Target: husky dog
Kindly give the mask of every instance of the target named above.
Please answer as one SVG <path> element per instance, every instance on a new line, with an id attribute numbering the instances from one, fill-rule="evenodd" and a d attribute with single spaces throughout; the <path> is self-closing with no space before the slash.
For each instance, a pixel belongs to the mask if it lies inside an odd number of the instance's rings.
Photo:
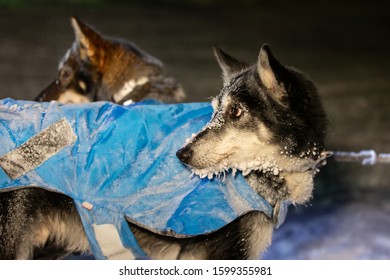
<path id="1" fill-rule="evenodd" d="M 274 207 L 274 217 L 272 221 L 262 213 L 250 213 L 240 218 L 232 225 L 227 226 L 224 237 L 217 233 L 204 244 L 200 244 L 206 257 L 249 259 L 258 258 L 271 242 L 272 233 L 284 200 L 296 204 L 306 203 L 312 195 L 314 173 L 327 155 L 324 151 L 324 142 L 327 120 L 315 87 L 302 73 L 292 68 L 281 65 L 272 54 L 268 46 L 264 45 L 260 51 L 257 63 L 250 66 L 239 61 L 217 48 L 214 51 L 223 73 L 223 90 L 212 102 L 214 113 L 207 127 L 187 141 L 190 142 L 177 152 L 178 158 L 192 169 L 194 173 L 202 177 L 222 176 L 226 172 L 242 172 L 251 187 Z"/>
<path id="2" fill-rule="evenodd" d="M 75 41 L 60 62 L 58 68 L 58 78 L 55 80 L 36 97 L 36 101 L 45 101 L 56 100 L 62 103 L 82 103 L 94 101 L 112 101 L 119 104 L 135 102 L 147 99 L 153 99 L 165 102 L 178 102 L 183 100 L 185 96 L 182 86 L 172 78 L 164 76 L 162 62 L 156 58 L 146 53 L 132 43 L 121 39 L 108 38 L 101 35 L 92 28 L 73 16 L 71 22 L 75 36 Z"/>
<path id="3" fill-rule="evenodd" d="M 195 174 L 204 177 L 222 176 L 226 172 L 242 172 L 251 187 L 274 207 L 274 216 L 270 218 L 261 212 L 251 211 L 216 231 L 209 234 L 186 238 L 182 238 L 160 235 L 129 222 L 130 227 L 143 251 L 153 259 L 257 259 L 271 243 L 273 231 L 278 222 L 284 200 L 296 204 L 305 203 L 311 196 L 313 185 L 313 177 L 324 156 L 324 140 L 327 121 L 315 87 L 303 74 L 289 67 L 283 66 L 274 58 L 268 46 L 263 46 L 260 51 L 258 62 L 251 66 L 242 63 L 216 48 L 215 53 L 223 73 L 224 86 L 221 92 L 212 102 L 214 113 L 209 123 L 200 132 L 189 139 L 187 144 L 177 152 L 177 157 L 191 168 Z M 0 259 L 23 259 L 37 256 L 36 248 L 60 248 L 62 253 L 89 252 L 89 247 L 80 218 L 72 199 L 57 193 L 51 193 L 37 189 L 27 188 L 0 194 Z"/>

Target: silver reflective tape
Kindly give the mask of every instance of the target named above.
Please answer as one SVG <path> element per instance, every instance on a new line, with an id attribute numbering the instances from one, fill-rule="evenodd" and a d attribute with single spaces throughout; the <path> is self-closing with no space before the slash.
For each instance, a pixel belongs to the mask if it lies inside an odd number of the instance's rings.
<path id="1" fill-rule="evenodd" d="M 93 224 L 93 228 L 95 233 L 96 239 L 104 256 L 111 260 L 133 260 L 136 258 L 129 249 L 125 248 L 120 238 L 119 233 L 116 228 L 114 224 L 100 224 L 102 225 Z"/>
<path id="2" fill-rule="evenodd" d="M 38 133 L 24 143 L 16 149 L 8 153 L 0 158 L 0 166 L 7 174 L 11 179 L 15 179 L 38 167 L 52 156 L 58 153 L 65 148 L 73 144 L 77 138 L 69 122 L 63 118 Z"/>

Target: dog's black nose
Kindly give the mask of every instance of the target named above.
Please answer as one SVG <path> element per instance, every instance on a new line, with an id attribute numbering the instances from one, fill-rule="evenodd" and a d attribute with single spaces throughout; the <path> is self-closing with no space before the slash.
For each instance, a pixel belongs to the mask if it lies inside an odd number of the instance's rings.
<path id="1" fill-rule="evenodd" d="M 191 158 L 193 154 L 193 152 L 191 148 L 188 145 L 182 148 L 177 151 L 176 155 L 181 161 L 185 163 L 189 163 L 189 161 Z"/>

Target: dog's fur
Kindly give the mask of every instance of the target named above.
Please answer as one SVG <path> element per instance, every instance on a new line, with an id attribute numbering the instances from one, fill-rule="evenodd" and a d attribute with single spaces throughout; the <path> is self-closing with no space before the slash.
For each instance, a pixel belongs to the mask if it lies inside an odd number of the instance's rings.
<path id="1" fill-rule="evenodd" d="M 153 99 L 165 102 L 179 102 L 183 100 L 185 95 L 181 85 L 173 79 L 164 75 L 163 66 L 161 61 L 145 52 L 132 43 L 121 39 L 109 38 L 101 35 L 91 27 L 72 16 L 71 21 L 75 36 L 75 41 L 60 62 L 58 68 L 58 77 L 34 99 L 39 102 L 56 100 L 62 103 L 82 103 L 94 101 L 112 101 L 119 104 L 141 101 L 147 99 Z"/>
<path id="2" fill-rule="evenodd" d="M 188 140 L 189 143 L 177 152 L 177 156 L 192 169 L 194 173 L 202 177 L 222 176 L 226 172 L 240 170 L 252 188 L 275 208 L 273 220 L 268 219 L 263 213 L 251 213 L 238 219 L 236 224 L 226 226 L 238 233 L 236 242 L 229 238 L 219 240 L 218 256 L 229 258 L 251 259 L 259 257 L 271 241 L 273 229 L 277 220 L 282 201 L 289 201 L 294 204 L 303 204 L 312 196 L 313 178 L 317 168 L 326 155 L 324 151 L 324 140 L 327 121 L 315 87 L 303 74 L 292 68 L 282 66 L 273 56 L 268 46 L 261 47 L 257 63 L 251 66 L 241 62 L 215 47 L 215 53 L 223 73 L 224 86 L 221 92 L 212 102 L 214 113 L 212 119 L 202 131 Z M 205 252 L 209 252 L 208 246 L 204 246 Z"/>
<path id="3" fill-rule="evenodd" d="M 273 56 L 268 47 L 264 46 L 261 50 L 257 64 L 250 66 L 237 60 L 216 48 L 215 53 L 223 72 L 224 86 L 220 94 L 213 100 L 214 112 L 212 119 L 206 127 L 177 152 L 178 158 L 191 167 L 196 175 L 212 177 L 227 171 L 242 171 L 251 187 L 266 199 L 274 208 L 277 215 L 281 201 L 288 200 L 296 204 L 306 202 L 311 196 L 314 171 L 324 149 L 324 141 L 326 126 L 326 119 L 314 85 L 301 73 L 291 68 L 282 66 Z M 0 259 L 20 259 L 33 257 L 34 248 L 51 245 L 62 248 L 67 252 L 88 252 L 88 244 L 78 215 L 72 200 L 61 195 L 53 193 L 41 197 L 39 192 L 29 188 L 1 194 L 0 199 Z M 259 212 L 250 212 L 217 231 L 208 235 L 182 239 L 158 235 L 132 224 L 130 226 L 141 247 L 152 259 L 254 259 L 259 257 L 270 244 L 276 219 L 271 219 Z"/>

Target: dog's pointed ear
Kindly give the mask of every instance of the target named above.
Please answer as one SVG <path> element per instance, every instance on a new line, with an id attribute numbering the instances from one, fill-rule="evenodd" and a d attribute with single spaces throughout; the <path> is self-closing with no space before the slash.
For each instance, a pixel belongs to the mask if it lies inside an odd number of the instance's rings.
<path id="1" fill-rule="evenodd" d="M 102 49 L 103 41 L 104 40 L 101 35 L 92 28 L 80 20 L 76 17 L 71 17 L 71 24 L 74 31 L 76 42 L 76 46 L 78 47 L 80 55 L 83 60 L 89 59 L 92 62 L 98 62 L 100 58 L 96 58 L 100 55 L 100 50 Z"/>
<path id="2" fill-rule="evenodd" d="M 264 87 L 268 89 L 271 93 L 274 99 L 283 104 L 285 104 L 285 99 L 287 96 L 287 92 L 284 83 L 280 81 L 282 80 L 284 75 L 285 69 L 280 63 L 273 55 L 268 45 L 263 45 L 260 51 L 257 64 L 257 70 L 261 81 Z"/>
<path id="3" fill-rule="evenodd" d="M 257 68 L 261 82 L 268 89 L 272 89 L 278 86 L 278 81 L 274 69 L 279 68 L 280 64 L 275 58 L 272 53 L 268 45 L 264 44 L 261 48 L 258 59 Z"/>
<path id="4" fill-rule="evenodd" d="M 247 64 L 236 59 L 226 53 L 216 46 L 213 47 L 214 54 L 222 71 L 222 75 L 223 81 L 225 84 L 230 79 L 233 74 L 238 72 L 248 67 L 248 64 Z"/>

